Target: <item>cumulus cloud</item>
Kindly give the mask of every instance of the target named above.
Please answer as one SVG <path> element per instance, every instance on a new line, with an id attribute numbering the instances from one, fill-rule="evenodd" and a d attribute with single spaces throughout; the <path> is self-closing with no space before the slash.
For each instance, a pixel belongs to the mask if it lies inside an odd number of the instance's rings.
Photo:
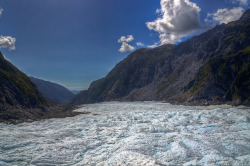
<path id="1" fill-rule="evenodd" d="M 0 36 L 0 48 L 9 48 L 11 50 L 15 50 L 15 45 L 16 39 L 12 37 L 8 36 Z"/>
<path id="2" fill-rule="evenodd" d="M 136 48 L 132 46 L 127 43 L 123 42 L 121 48 L 119 50 L 120 52 L 124 52 L 136 50 L 134 49 Z"/>
<path id="3" fill-rule="evenodd" d="M 228 9 L 226 8 L 217 10 L 217 12 L 213 13 L 208 13 L 206 21 L 215 22 L 219 22 L 220 24 L 224 23 L 228 23 L 232 21 L 238 20 L 242 15 L 244 10 L 242 7 L 234 7 L 236 8 Z"/>
<path id="4" fill-rule="evenodd" d="M 15 50 L 15 45 L 16 39 L 10 36 L 0 36 L 0 48 L 9 48 L 11 50 Z M 2 15 L 3 11 L 2 7 L 1 9 L 0 7 L 0 16 Z"/>
<path id="5" fill-rule="evenodd" d="M 134 40 L 134 39 L 133 35 L 127 35 L 127 38 L 126 36 L 122 36 L 118 41 L 120 43 L 124 43 L 122 42 L 128 43 Z"/>
<path id="6" fill-rule="evenodd" d="M 126 52 L 135 50 L 135 47 L 132 46 L 128 44 L 130 42 L 134 40 L 134 39 L 133 35 L 127 35 L 127 38 L 126 36 L 122 36 L 118 41 L 118 43 L 122 43 L 121 48 L 118 50 L 121 52 Z"/>
<path id="7" fill-rule="evenodd" d="M 139 46 L 143 46 L 145 45 L 141 42 L 137 42 L 136 45 Z"/>
<path id="8" fill-rule="evenodd" d="M 199 15 L 201 9 L 194 3 L 193 3 L 188 0 L 161 0 L 161 8 L 155 12 L 159 14 L 159 18 L 152 22 L 147 22 L 146 24 L 149 29 L 155 31 L 159 33 L 160 42 L 159 44 L 175 43 L 181 41 L 181 38 L 188 36 L 198 29 L 201 28 L 200 15 L 200 13 Z"/>

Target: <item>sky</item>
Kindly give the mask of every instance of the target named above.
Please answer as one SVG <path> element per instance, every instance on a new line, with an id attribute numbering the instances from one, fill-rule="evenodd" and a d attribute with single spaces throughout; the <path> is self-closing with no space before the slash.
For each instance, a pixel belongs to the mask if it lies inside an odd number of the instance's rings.
<path id="1" fill-rule="evenodd" d="M 153 48 L 165 44 L 173 43 L 177 44 L 206 31 L 218 24 L 227 23 L 239 19 L 243 12 L 249 8 L 250 0 L 21 0 L 0 0 L 0 50 L 7 59 L 27 75 L 61 84 L 71 90 L 83 90 L 88 88 L 91 82 L 100 78 L 105 77 L 112 68 L 136 49 L 143 48 Z"/>

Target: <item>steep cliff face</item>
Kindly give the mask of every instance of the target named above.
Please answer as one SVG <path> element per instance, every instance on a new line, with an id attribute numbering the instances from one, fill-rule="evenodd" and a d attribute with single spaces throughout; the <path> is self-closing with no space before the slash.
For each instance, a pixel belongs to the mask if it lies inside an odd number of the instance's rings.
<path id="1" fill-rule="evenodd" d="M 174 53 L 175 56 L 178 55 L 185 60 L 177 69 L 170 78 L 171 81 L 167 80 L 165 84 L 160 89 L 158 99 L 161 99 L 174 102 L 181 103 L 189 102 L 198 104 L 203 103 L 222 103 L 228 101 L 235 101 L 232 103 L 238 103 L 249 104 L 249 100 L 246 100 L 241 97 L 244 94 L 240 93 L 238 97 L 232 98 L 228 96 L 229 89 L 231 88 L 232 84 L 242 71 L 248 72 L 246 67 L 249 63 L 249 58 L 250 28 L 250 11 L 248 10 L 238 21 L 232 22 L 226 25 L 224 24 L 217 26 L 211 30 L 199 36 L 193 38 L 179 45 Z M 250 84 L 245 84 L 242 88 L 246 88 Z M 173 77 L 175 81 L 171 84 Z"/>
<path id="2" fill-rule="evenodd" d="M 210 103 L 220 103 L 228 101 L 232 101 L 239 104 L 241 103 L 245 104 L 249 103 L 249 68 L 249 49 L 250 9 L 243 14 L 240 20 L 225 24 L 219 25 L 215 27 L 207 32 L 192 38 L 178 45 L 165 45 L 152 49 L 140 49 L 134 52 L 118 64 L 106 77 L 95 82 L 90 86 L 88 90 L 84 91 L 77 95 L 73 102 L 77 104 L 116 100 L 126 100 L 130 101 L 139 100 L 155 100 L 166 101 L 174 103 L 191 103 L 195 104 Z"/>
<path id="3" fill-rule="evenodd" d="M 46 100 L 39 91 L 29 78 L 29 77 L 19 70 L 4 58 L 2 54 L 0 52 L 0 109 L 2 110 L 6 110 L 10 107 L 16 106 L 20 106 L 24 108 L 32 108 L 47 104 Z"/>
<path id="4" fill-rule="evenodd" d="M 184 92 L 181 97 L 183 97 L 181 101 L 195 102 L 196 101 L 214 101 L 216 104 L 216 101 L 226 102 L 227 101 L 231 101 L 232 104 L 245 104 L 250 105 L 250 46 L 234 54 L 226 56 L 220 57 L 221 56 L 216 56 L 208 60 L 200 69 L 193 80 L 184 88 Z"/>
<path id="5" fill-rule="evenodd" d="M 157 68 L 155 70 L 155 65 L 160 61 L 164 62 L 167 57 L 168 59 L 168 54 L 162 56 L 165 50 L 171 50 L 176 45 L 165 45 L 156 50 L 145 49 L 141 49 L 136 51 L 130 55 L 125 59 L 116 65 L 116 67 L 108 74 L 106 78 L 103 78 L 92 83 L 87 91 L 84 91 L 78 94 L 74 100 L 74 103 L 84 103 L 105 101 L 117 99 L 121 99 L 135 89 L 138 89 L 144 87 L 152 82 L 155 76 L 162 73 L 158 73 Z"/>
<path id="6" fill-rule="evenodd" d="M 52 101 L 57 103 L 64 104 L 70 103 L 74 96 L 74 94 L 66 88 L 58 84 L 47 81 L 46 81 L 32 77 L 30 77 L 31 81 L 36 84 L 37 87 L 42 94 L 43 96 Z"/>

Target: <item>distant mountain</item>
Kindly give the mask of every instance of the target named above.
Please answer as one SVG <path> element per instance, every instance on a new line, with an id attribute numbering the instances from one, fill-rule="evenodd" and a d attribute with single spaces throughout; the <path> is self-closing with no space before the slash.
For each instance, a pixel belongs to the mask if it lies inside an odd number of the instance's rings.
<path id="1" fill-rule="evenodd" d="M 150 100 L 164 101 L 181 104 L 194 104 L 198 105 L 207 104 L 219 104 L 223 103 L 238 104 L 245 104 L 250 105 L 250 37 L 250 10 L 247 10 L 239 20 L 226 24 L 218 25 L 212 29 L 198 36 L 192 38 L 178 45 L 165 45 L 152 49 L 141 49 L 137 50 L 115 66 L 108 74 L 105 78 L 95 81 L 91 85 L 88 90 L 83 91 L 74 98 L 73 103 L 78 104 L 117 100 L 131 101 Z"/>
<path id="2" fill-rule="evenodd" d="M 35 83 L 39 90 L 43 95 L 45 97 L 48 99 L 57 103 L 64 104 L 70 103 L 72 100 L 74 96 L 74 94 L 66 88 L 58 84 L 47 81 L 46 81 L 32 77 L 30 77 L 31 81 L 34 83 Z"/>
<path id="3" fill-rule="evenodd" d="M 80 90 L 72 90 L 70 91 L 74 94 L 77 94 L 81 92 Z"/>
<path id="4" fill-rule="evenodd" d="M 47 101 L 46 100 L 39 91 L 35 85 L 26 75 L 14 66 L 4 58 L 1 52 L 0 53 L 0 110 L 5 111 L 10 108 L 13 107 L 31 108 L 38 107 L 43 105 L 47 105 Z"/>
<path id="5" fill-rule="evenodd" d="M 15 123 L 13 124 L 20 123 L 26 121 L 38 120 L 42 119 L 53 118 L 59 118 L 78 115 L 80 113 L 72 112 L 75 107 L 71 105 L 63 105 L 54 103 L 45 98 L 40 92 L 34 83 L 30 79 L 30 78 L 9 62 L 5 58 L 0 51 L 0 122 L 11 123 Z"/>

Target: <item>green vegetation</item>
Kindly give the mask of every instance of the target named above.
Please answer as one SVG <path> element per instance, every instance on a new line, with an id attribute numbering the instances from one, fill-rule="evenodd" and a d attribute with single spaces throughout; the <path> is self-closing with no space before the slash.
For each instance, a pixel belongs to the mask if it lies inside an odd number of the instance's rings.
<path id="1" fill-rule="evenodd" d="M 37 88 L 31 81 L 28 76 L 27 76 L 19 70 L 9 62 L 5 60 L 1 54 L 0 55 L 0 80 L 5 86 L 9 88 L 10 93 L 16 91 L 21 95 L 17 98 L 22 98 L 21 96 L 25 96 L 25 100 L 28 99 L 33 103 L 31 104 L 37 103 L 38 105 L 42 105 L 46 104 L 46 100 L 44 98 L 40 93 Z M 7 99 L 9 94 L 3 93 L 2 95 L 6 97 Z"/>
<path id="2" fill-rule="evenodd" d="M 213 62 L 213 61 L 209 62 L 198 72 L 198 75 L 195 80 L 197 80 L 194 83 L 192 91 L 191 91 L 193 95 L 198 92 L 202 89 L 202 85 L 206 83 L 208 79 L 213 73 L 213 68 L 214 70 L 216 66 L 215 65 Z"/>
<path id="3" fill-rule="evenodd" d="M 195 80 L 191 81 L 185 88 L 185 91 L 190 90 L 193 96 L 200 91 L 209 80 L 214 84 L 219 84 L 223 85 L 228 88 L 229 87 L 225 95 L 226 99 L 231 100 L 240 100 L 249 102 L 250 100 L 249 96 L 250 92 L 250 61 L 249 63 L 250 57 L 250 46 L 249 46 L 243 50 L 242 50 L 235 54 L 223 57 L 217 56 L 211 59 L 201 68 L 196 77 Z"/>
<path id="4" fill-rule="evenodd" d="M 226 98 L 230 100 L 239 100 L 239 99 L 246 102 L 250 102 L 250 95 L 249 97 L 250 91 L 250 63 L 249 63 L 245 65 L 241 68 L 241 70 L 236 77 L 233 82 L 228 91 L 227 90 Z"/>

